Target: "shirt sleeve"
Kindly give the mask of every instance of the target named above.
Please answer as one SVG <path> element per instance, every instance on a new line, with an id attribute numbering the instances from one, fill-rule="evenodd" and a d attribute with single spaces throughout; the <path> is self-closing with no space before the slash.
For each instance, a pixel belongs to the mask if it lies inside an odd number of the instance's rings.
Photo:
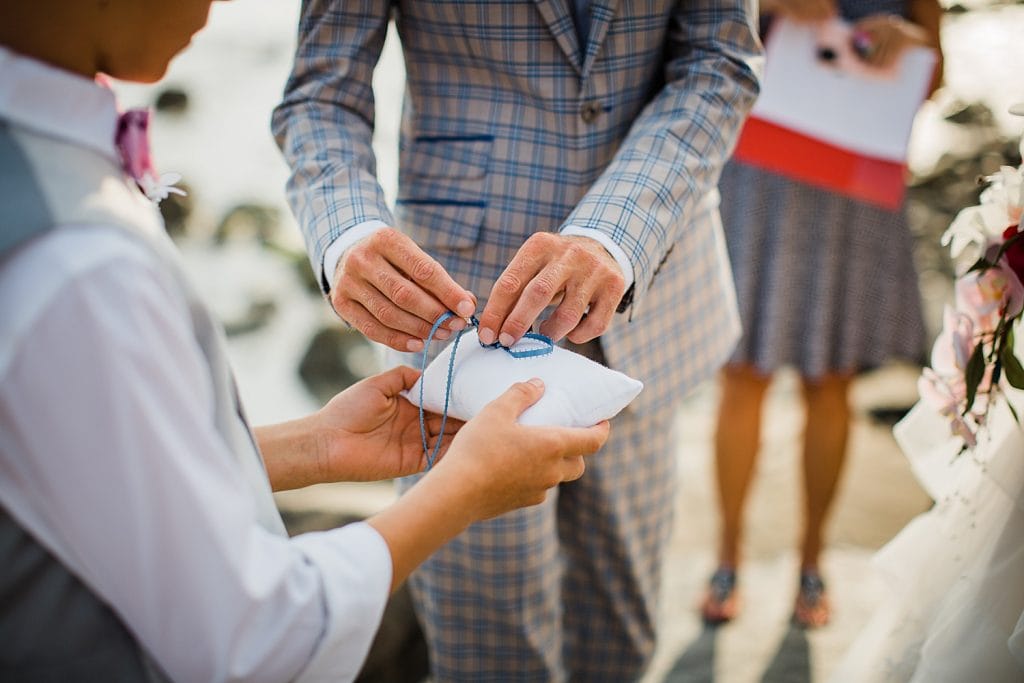
<path id="1" fill-rule="evenodd" d="M 618 244 L 607 234 L 598 230 L 580 227 L 573 225 L 567 225 L 560 230 L 560 234 L 567 236 L 584 236 L 599 242 L 610 255 L 614 258 L 622 273 L 625 281 L 625 288 L 628 289 L 634 281 L 632 264 L 622 247 Z"/>
<path id="2" fill-rule="evenodd" d="M 341 259 L 347 250 L 363 239 L 368 237 L 380 230 L 389 227 L 381 220 L 370 220 L 359 224 L 342 233 L 330 243 L 324 252 L 322 268 L 326 291 L 330 290 L 334 283 L 334 274 Z"/>
<path id="3" fill-rule="evenodd" d="M 217 681 L 352 680 L 358 672 L 382 616 L 391 580 L 391 558 L 383 539 L 365 523 L 290 540 L 262 529 L 235 458 L 214 427 L 211 382 L 190 326 L 188 309 L 179 290 L 153 264 L 134 259 L 118 259 L 69 279 L 28 327 L 7 365 L 0 390 L 0 501 L 18 522 L 115 611 L 163 670 L 175 681 Z"/>

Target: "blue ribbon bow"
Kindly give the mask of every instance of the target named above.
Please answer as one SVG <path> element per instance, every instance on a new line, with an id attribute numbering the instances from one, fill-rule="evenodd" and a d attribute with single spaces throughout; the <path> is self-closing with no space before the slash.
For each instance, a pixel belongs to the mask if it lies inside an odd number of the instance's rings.
<path id="1" fill-rule="evenodd" d="M 459 331 L 453 342 L 448 367 L 445 391 L 445 398 L 440 431 L 432 451 L 428 445 L 424 406 L 424 383 L 423 378 L 428 362 L 428 347 L 441 325 L 456 314 L 449 311 L 440 316 L 434 323 L 426 340 L 422 354 L 419 399 L 419 421 L 423 450 L 427 460 L 425 471 L 429 471 L 433 465 L 439 452 L 447 419 L 449 404 L 453 381 L 454 365 L 459 343 L 463 334 L 471 327 L 479 327 L 479 321 L 474 315 L 469 318 L 469 327 Z M 504 346 L 497 341 L 491 344 L 479 343 L 482 348 L 501 349 L 514 358 L 519 359 L 547 355 L 553 352 L 554 344 L 550 338 L 538 333 L 528 332 L 522 337 L 540 341 L 542 346 L 519 350 Z"/>

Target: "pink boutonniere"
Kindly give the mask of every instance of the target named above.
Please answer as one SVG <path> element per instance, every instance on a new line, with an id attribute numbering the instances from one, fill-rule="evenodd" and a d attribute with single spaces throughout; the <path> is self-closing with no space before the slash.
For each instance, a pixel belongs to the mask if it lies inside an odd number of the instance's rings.
<path id="1" fill-rule="evenodd" d="M 117 126 L 115 144 L 123 169 L 127 175 L 133 179 L 141 191 L 151 200 L 158 203 L 172 194 L 185 195 L 185 191 L 173 186 L 181 180 L 181 175 L 173 173 L 158 174 L 152 162 L 149 140 L 149 129 L 151 114 L 148 109 L 130 109 L 120 115 Z"/>

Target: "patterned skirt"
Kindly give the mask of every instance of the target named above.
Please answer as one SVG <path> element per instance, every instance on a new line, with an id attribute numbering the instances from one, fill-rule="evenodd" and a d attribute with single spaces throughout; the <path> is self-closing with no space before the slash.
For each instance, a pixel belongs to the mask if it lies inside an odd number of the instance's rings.
<path id="1" fill-rule="evenodd" d="M 730 362 L 751 364 L 767 374 L 783 366 L 793 366 L 805 377 L 814 378 L 830 372 L 860 372 L 897 357 L 920 363 L 925 357 L 926 343 L 918 278 L 914 267 L 912 237 L 903 211 L 892 212 L 736 162 L 727 164 L 720 182 L 723 224 L 735 279 L 744 333 Z"/>

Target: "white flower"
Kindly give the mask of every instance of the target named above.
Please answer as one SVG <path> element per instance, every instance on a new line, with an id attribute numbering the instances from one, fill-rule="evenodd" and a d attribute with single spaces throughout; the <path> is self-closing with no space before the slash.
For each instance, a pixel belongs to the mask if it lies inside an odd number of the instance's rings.
<path id="1" fill-rule="evenodd" d="M 1022 170 L 1003 165 L 997 173 L 985 178 L 986 181 L 992 183 L 981 193 L 980 200 L 982 204 L 996 204 L 1004 207 L 1009 221 L 1008 225 L 1018 223 L 1024 206 L 1024 176 L 1022 176 Z"/>
<path id="2" fill-rule="evenodd" d="M 950 246 L 951 255 L 956 259 L 969 247 L 974 247 L 972 256 L 980 257 L 990 245 L 1001 242 L 1003 233 L 1009 226 L 1019 224 L 1024 207 L 1024 177 L 1021 170 L 1003 166 L 999 172 L 987 178 L 992 184 L 982 192 L 979 205 L 963 209 L 957 216 L 942 237 L 941 244 Z"/>
<path id="3" fill-rule="evenodd" d="M 182 178 L 181 174 L 173 173 L 163 173 L 158 179 L 149 174 L 144 175 L 139 182 L 140 187 L 147 198 L 156 203 L 158 203 L 172 194 L 183 196 L 188 195 L 185 191 L 175 186 Z"/>

